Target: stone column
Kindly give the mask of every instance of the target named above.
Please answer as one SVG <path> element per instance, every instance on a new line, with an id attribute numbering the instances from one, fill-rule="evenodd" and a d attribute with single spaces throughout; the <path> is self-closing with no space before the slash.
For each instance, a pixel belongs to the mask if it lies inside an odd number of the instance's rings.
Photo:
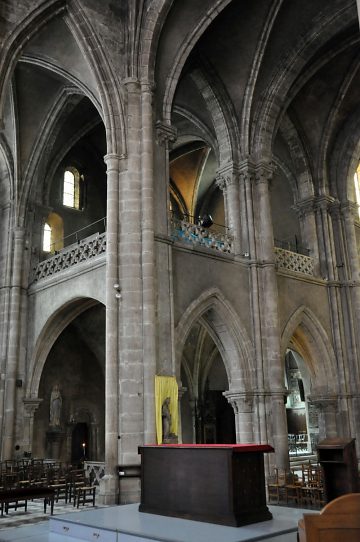
<path id="1" fill-rule="evenodd" d="M 11 459 L 13 452 L 13 445 L 15 426 L 16 392 L 16 382 L 19 358 L 19 351 L 21 328 L 21 308 L 22 286 L 22 273 L 24 250 L 24 241 L 25 233 L 23 228 L 14 228 L 14 248 L 12 266 L 12 272 L 10 302 L 8 333 L 8 346 L 5 377 L 4 404 L 5 403 L 3 438 L 2 443 L 2 460 Z"/>
<path id="2" fill-rule="evenodd" d="M 192 443 L 196 444 L 196 434 L 197 432 L 196 427 L 197 423 L 196 410 L 196 400 L 194 397 L 193 399 L 189 399 L 189 403 L 191 411 L 192 425 L 192 435 L 193 433 Z"/>
<path id="3" fill-rule="evenodd" d="M 173 283 L 172 245 L 169 241 L 171 233 L 171 222 L 169 218 L 169 151 L 172 144 L 176 139 L 176 130 L 170 125 L 157 121 L 156 128 L 157 143 L 156 147 L 157 183 L 161 186 L 157 188 L 159 197 L 156 212 L 158 216 L 157 221 L 157 241 L 156 245 L 157 273 L 157 303 L 158 325 L 157 368 L 159 374 L 174 374 L 179 382 L 181 374 L 176 374 L 175 348 L 174 298 Z"/>
<path id="4" fill-rule="evenodd" d="M 0 214 L 0 223 L 1 227 L 0 234 L 0 325 L 0 335 L 1 339 L 0 344 L 0 443 L 3 439 L 3 420 L 5 409 L 4 399 L 5 385 L 5 377 L 9 329 L 8 325 L 9 309 L 11 297 L 11 277 L 12 273 L 11 266 L 11 257 L 13 246 L 13 239 L 11 226 L 12 205 L 6 204 L 1 207 Z"/>
<path id="5" fill-rule="evenodd" d="M 343 328 L 344 323 L 342 317 L 344 310 L 339 287 L 339 267 L 337 267 L 337 254 L 341 251 L 339 246 L 341 236 L 339 220 L 339 202 L 328 196 L 323 196 L 317 199 L 317 204 L 320 216 L 320 229 L 319 233 L 323 238 L 323 242 L 325 250 L 325 271 L 327 278 L 328 295 L 332 329 L 333 341 L 333 346 L 336 358 L 337 382 L 332 384 L 332 388 L 337 390 L 342 395 L 347 393 L 346 383 L 346 379 L 347 368 L 345 364 L 344 353 L 346 349 L 344 341 Z M 334 240 L 334 228 L 335 228 L 336 238 Z M 335 240 L 337 243 L 337 252 L 335 246 Z"/>
<path id="6" fill-rule="evenodd" d="M 354 203 L 348 202 L 340 206 L 340 213 L 342 228 L 343 259 L 340 263 L 343 267 L 343 286 L 341 290 L 343 292 L 344 304 L 346 303 L 347 309 L 343 311 L 344 317 L 345 338 L 347 342 L 345 351 L 348 367 L 347 385 L 348 391 L 348 396 L 342 399 L 343 411 L 346 411 L 350 428 L 347 436 L 351 435 L 356 438 L 357 449 L 360 453 L 360 426 L 358 422 L 360 416 L 359 403 L 358 399 L 360 386 L 360 366 L 358 361 L 360 353 L 360 266 L 355 229 L 355 219 L 358 219 L 358 206 Z"/>
<path id="7" fill-rule="evenodd" d="M 257 249 L 255 231 L 254 198 L 253 189 L 255 176 L 254 165 L 248 161 L 244 161 L 239 167 L 240 183 L 241 189 L 245 202 L 243 205 L 246 211 L 246 219 L 243 224 L 242 238 L 246 241 L 247 249 L 247 257 L 249 257 L 250 291 L 251 315 L 251 319 L 253 323 L 253 340 L 255 356 L 254 364 L 256 365 L 256 384 L 257 400 L 255 406 L 256 423 L 254 430 L 254 436 L 259 443 L 268 443 L 268 439 L 266 418 L 264 369 L 263 364 L 263 353 L 262 344 L 260 286 L 259 268 L 257 260 Z"/>
<path id="8" fill-rule="evenodd" d="M 236 443 L 250 443 L 254 442 L 253 421 L 253 413 L 254 397 L 252 393 L 234 391 L 230 390 L 222 393 L 234 409 L 235 418 L 236 438 Z"/>
<path id="9" fill-rule="evenodd" d="M 226 224 L 230 229 L 231 234 L 234 239 L 234 254 L 236 255 L 240 254 L 241 248 L 241 217 L 240 208 L 239 185 L 239 176 L 236 172 L 236 169 L 233 164 L 227 164 L 226 166 L 218 169 L 216 173 L 216 185 L 222 190 L 224 198 L 225 214 Z"/>
<path id="10" fill-rule="evenodd" d="M 319 250 L 318 243 L 318 239 L 316 227 L 315 206 L 315 197 L 310 197 L 298 202 L 295 206 L 299 219 L 301 228 L 302 240 L 303 244 L 310 249 L 310 253 L 314 260 L 314 272 L 316 276 L 320 274 Z"/>
<path id="11" fill-rule="evenodd" d="M 182 386 L 179 386 L 178 391 L 178 443 L 182 443 L 182 417 L 181 406 L 181 402 L 183 395 L 187 392 L 187 388 Z"/>
<path id="12" fill-rule="evenodd" d="M 155 412 L 155 385 L 156 363 L 156 322 L 155 289 L 156 272 L 155 267 L 154 215 L 153 149 L 153 123 L 152 90 L 149 84 L 141 84 L 142 128 L 141 132 L 142 136 L 141 159 L 142 173 L 142 217 L 141 221 L 142 229 L 142 262 L 143 310 L 143 343 L 144 397 L 144 444 L 156 443 Z"/>
<path id="13" fill-rule="evenodd" d="M 265 381 L 269 389 L 272 436 L 275 449 L 276 463 L 279 468 L 288 469 L 289 464 L 288 447 L 288 436 L 284 397 L 286 390 L 284 386 L 284 371 L 280 351 L 280 337 L 278 307 L 278 299 L 277 280 L 274 259 L 274 249 L 273 232 L 269 191 L 269 182 L 272 176 L 272 168 L 270 164 L 261 163 L 255 166 L 255 174 L 257 211 L 256 218 L 256 233 L 257 255 L 260 261 L 259 275 L 261 287 L 259 291 L 260 295 L 261 326 L 262 336 L 263 366 Z"/>
<path id="14" fill-rule="evenodd" d="M 146 353 L 143 349 L 143 310 L 142 227 L 142 205 L 146 192 L 142 194 L 142 102 L 140 82 L 132 77 L 124 82 L 124 90 L 127 96 L 127 170 L 122 173 L 119 189 L 119 222 L 120 226 L 119 241 L 119 274 L 121 289 L 121 298 L 119 318 L 119 351 L 120 355 L 119 376 L 119 413 L 120 436 L 119 465 L 134 464 L 139 461 L 138 446 L 144 444 L 144 392 L 147 393 L 144 384 L 144 367 Z M 127 501 L 127 496 L 123 493 L 122 498 Z"/>
<path id="15" fill-rule="evenodd" d="M 33 439 L 34 417 L 35 413 L 38 408 L 43 400 L 44 399 L 38 398 L 23 398 L 24 408 L 24 423 L 23 446 L 23 451 L 30 452 L 32 453 L 33 445 Z"/>
<path id="16" fill-rule="evenodd" d="M 114 504 L 117 498 L 118 486 L 118 480 L 116 469 L 118 462 L 119 420 L 118 384 L 119 378 L 119 304 L 121 300 L 121 288 L 118 269 L 119 263 L 119 230 L 119 188 L 120 174 L 124 157 L 116 154 L 107 154 L 104 159 L 107 166 L 107 235 L 106 268 L 106 306 L 105 373 L 105 475 L 100 482 L 100 499 L 105 504 Z"/>
<path id="17" fill-rule="evenodd" d="M 332 438 L 338 435 L 337 431 L 336 422 L 336 412 L 337 408 L 338 400 L 336 396 L 314 396 L 308 396 L 308 401 L 317 407 L 319 416 L 318 418 L 319 428 L 319 440 L 322 440 L 326 438 Z"/>

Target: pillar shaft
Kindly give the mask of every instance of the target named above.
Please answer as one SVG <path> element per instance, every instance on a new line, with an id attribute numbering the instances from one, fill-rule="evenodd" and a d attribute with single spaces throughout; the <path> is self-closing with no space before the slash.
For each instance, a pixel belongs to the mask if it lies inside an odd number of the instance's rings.
<path id="1" fill-rule="evenodd" d="M 149 85 L 142 85 L 142 145 L 141 154 L 142 176 L 142 272 L 143 278 L 142 282 L 143 288 L 143 352 L 144 388 L 144 443 L 147 444 L 156 442 L 155 415 L 155 403 L 154 386 L 156 370 L 156 337 L 155 282 L 155 253 L 154 230 L 154 204 L 153 197 L 154 193 L 153 178 L 153 128 L 152 93 Z"/>
<path id="2" fill-rule="evenodd" d="M 336 412 L 338 403 L 337 398 L 333 396 L 322 396 L 324 397 L 314 395 L 313 397 L 309 395 L 308 400 L 317 407 L 319 416 L 319 440 L 322 440 L 326 438 L 332 438 L 337 436 Z"/>
<path id="3" fill-rule="evenodd" d="M 127 115 L 128 119 L 127 140 L 127 169 L 122 173 L 119 191 L 120 206 L 119 219 L 120 226 L 119 245 L 119 274 L 121 289 L 121 294 L 119 330 L 119 344 L 120 360 L 119 373 L 120 438 L 119 464 L 133 464 L 138 462 L 138 446 L 143 444 L 144 434 L 144 395 L 143 366 L 146 362 L 143 349 L 143 305 L 142 260 L 142 167 L 141 159 L 142 147 L 142 107 L 141 88 L 139 82 L 134 79 L 130 79 L 125 82 L 125 90 L 127 94 Z"/>
<path id="4" fill-rule="evenodd" d="M 216 178 L 218 187 L 223 191 L 225 212 L 226 225 L 230 228 L 231 233 L 234 239 L 234 254 L 240 254 L 241 246 L 241 221 L 240 202 L 239 181 L 239 177 L 235 169 L 233 164 L 232 164 L 218 170 Z"/>
<path id="5" fill-rule="evenodd" d="M 14 233 L 14 249 L 12 267 L 11 295 L 10 300 L 8 346 L 5 380 L 4 401 L 5 406 L 4 419 L 4 430 L 2 444 L 2 460 L 12 458 L 15 427 L 16 389 L 16 380 L 18 367 L 20 346 L 21 322 L 22 271 L 23 266 L 24 238 L 24 232 L 23 228 L 15 228 Z"/>
<path id="6" fill-rule="evenodd" d="M 118 242 L 119 234 L 118 230 L 119 184 L 121 161 L 121 156 L 114 154 L 107 154 L 105 158 L 107 169 L 107 225 L 106 278 L 106 328 L 105 351 L 106 356 L 105 379 L 105 473 L 114 477 L 118 460 L 119 412 L 118 393 L 119 367 L 119 331 L 118 327 L 119 299 L 115 296 L 120 290 L 118 268 L 119 256 L 118 251 Z"/>
<path id="7" fill-rule="evenodd" d="M 252 393 L 228 391 L 223 393 L 233 408 L 235 417 L 236 439 L 236 443 L 249 443 L 254 442 L 253 419 L 253 405 L 254 399 Z"/>

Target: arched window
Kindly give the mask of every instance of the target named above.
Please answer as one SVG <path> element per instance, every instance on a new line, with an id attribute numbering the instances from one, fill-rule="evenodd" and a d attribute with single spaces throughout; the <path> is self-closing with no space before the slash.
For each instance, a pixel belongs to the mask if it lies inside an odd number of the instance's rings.
<path id="1" fill-rule="evenodd" d="M 43 233 L 43 251 L 49 253 L 53 253 L 60 250 L 64 247 L 64 235 L 63 220 L 58 214 L 54 213 L 50 213 L 47 218 L 44 226 Z"/>
<path id="2" fill-rule="evenodd" d="M 72 167 L 70 167 L 65 170 L 64 174 L 63 185 L 63 205 L 78 210 L 81 208 L 80 201 L 81 203 L 81 187 L 80 185 L 81 177 L 78 170 Z"/>
<path id="3" fill-rule="evenodd" d="M 358 206 L 359 219 L 360 217 L 360 162 L 354 176 L 354 182 L 355 188 L 356 202 Z"/>
<path id="4" fill-rule="evenodd" d="M 43 251 L 46 252 L 51 252 L 51 244 L 52 230 L 51 226 L 47 223 L 45 223 L 43 233 Z"/>

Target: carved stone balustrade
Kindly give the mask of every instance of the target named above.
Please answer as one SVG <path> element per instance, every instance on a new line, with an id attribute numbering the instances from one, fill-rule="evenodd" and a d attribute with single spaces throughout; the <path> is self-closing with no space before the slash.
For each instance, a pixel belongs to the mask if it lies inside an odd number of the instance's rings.
<path id="1" fill-rule="evenodd" d="M 40 280 L 54 275 L 79 263 L 87 261 L 106 252 L 106 233 L 95 234 L 72 245 L 62 250 L 58 253 L 39 263 L 36 267 L 34 271 L 33 281 L 36 282 Z"/>
<path id="2" fill-rule="evenodd" d="M 280 248 L 276 247 L 274 248 L 275 256 L 275 263 L 278 268 L 284 269 L 312 276 L 314 275 L 314 261 L 312 257 L 297 253 L 287 250 Z"/>
<path id="3" fill-rule="evenodd" d="M 185 219 L 181 220 L 171 216 L 172 235 L 171 233 L 172 240 L 179 241 L 195 246 L 199 246 L 225 253 L 233 253 L 233 237 L 225 233 L 214 232 L 200 225 L 188 222 Z"/>
<path id="4" fill-rule="evenodd" d="M 105 463 L 103 462 L 87 461 L 84 462 L 84 467 L 86 478 L 91 480 L 92 485 L 99 486 L 100 482 L 100 480 L 105 474 Z"/>

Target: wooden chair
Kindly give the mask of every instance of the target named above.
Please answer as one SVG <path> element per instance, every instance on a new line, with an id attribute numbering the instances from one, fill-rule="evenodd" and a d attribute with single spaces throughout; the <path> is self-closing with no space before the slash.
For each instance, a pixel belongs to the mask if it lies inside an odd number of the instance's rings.
<path id="1" fill-rule="evenodd" d="M 319 514 L 305 514 L 298 524 L 298 532 L 299 542 L 359 542 L 360 538 L 360 493 L 352 493 L 341 496 L 327 504 Z"/>
<path id="2" fill-rule="evenodd" d="M 287 476 L 285 487 L 285 500 L 288 505 L 289 502 L 293 502 L 298 505 L 300 501 L 301 489 L 301 483 L 298 479 L 298 476 L 292 471 L 290 471 Z"/>
<path id="3" fill-rule="evenodd" d="M 268 499 L 270 503 L 274 499 L 278 503 L 284 499 L 285 486 L 286 482 L 286 472 L 282 469 L 275 468 L 273 475 L 269 477 L 267 485 L 268 493 Z"/>

